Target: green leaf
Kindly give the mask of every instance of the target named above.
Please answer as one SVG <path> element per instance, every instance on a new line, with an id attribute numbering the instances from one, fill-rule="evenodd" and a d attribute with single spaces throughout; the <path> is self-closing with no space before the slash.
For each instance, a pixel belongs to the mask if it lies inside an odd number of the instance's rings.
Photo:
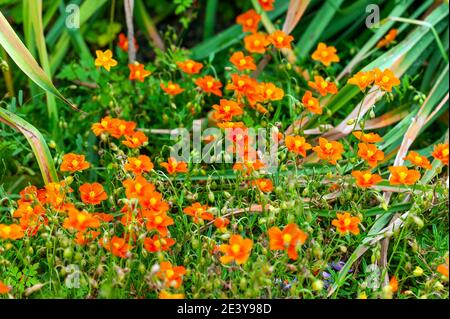
<path id="1" fill-rule="evenodd" d="M 53 159 L 45 140 L 40 132 L 33 126 L 18 116 L 5 109 L 0 108 L 0 122 L 2 122 L 21 133 L 25 136 L 31 147 L 36 158 L 42 174 L 43 180 L 45 184 L 58 181 L 58 178 Z"/>
<path id="2" fill-rule="evenodd" d="M 50 79 L 33 57 L 16 34 L 2 13 L 0 11 L 0 43 L 8 54 L 21 70 L 38 85 L 47 92 L 51 93 L 59 98 L 72 108 L 77 109 L 74 105 L 63 96 L 55 87 Z"/>

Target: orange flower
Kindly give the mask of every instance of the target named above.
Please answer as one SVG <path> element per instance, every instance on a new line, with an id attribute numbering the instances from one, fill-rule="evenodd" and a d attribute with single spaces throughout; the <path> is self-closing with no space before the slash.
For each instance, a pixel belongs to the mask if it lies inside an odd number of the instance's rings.
<path id="1" fill-rule="evenodd" d="M 283 89 L 277 87 L 272 83 L 268 82 L 270 83 L 261 83 L 258 87 L 259 92 L 261 97 L 264 101 L 273 101 L 280 100 L 284 97 L 284 93 Z"/>
<path id="2" fill-rule="evenodd" d="M 299 154 L 304 157 L 306 157 L 306 151 L 312 148 L 312 146 L 308 143 L 306 143 L 306 141 L 304 137 L 300 136 L 296 135 L 298 136 L 286 136 L 285 141 L 286 146 L 288 150 L 297 154 Z"/>
<path id="3" fill-rule="evenodd" d="M 379 134 L 373 133 L 364 133 L 361 131 L 354 131 L 353 134 L 357 139 L 365 143 L 376 143 L 382 141 L 382 139 Z"/>
<path id="4" fill-rule="evenodd" d="M 342 154 L 344 151 L 343 146 L 340 142 L 332 141 L 328 141 L 327 139 L 320 137 L 319 140 L 319 145 L 313 148 L 313 151 L 317 153 L 318 157 L 329 162 L 334 165 L 338 162 L 336 161 L 342 159 Z"/>
<path id="5" fill-rule="evenodd" d="M 245 126 L 243 122 L 220 122 L 222 123 L 217 123 L 217 125 L 219 128 L 226 129 L 243 128 L 245 127 Z"/>
<path id="6" fill-rule="evenodd" d="M 14 240 L 19 239 L 24 237 L 24 232 L 21 226 L 16 224 L 12 224 L 8 225 L 4 224 L 0 224 L 0 239 L 9 239 Z"/>
<path id="7" fill-rule="evenodd" d="M 396 277 L 394 276 L 393 275 L 390 279 L 389 283 L 389 287 L 391 288 L 392 293 L 396 293 L 398 290 L 398 281 Z"/>
<path id="8" fill-rule="evenodd" d="M 50 183 L 45 186 L 45 202 L 51 205 L 54 210 L 61 211 L 65 211 L 73 206 L 74 205 L 67 202 L 67 194 L 73 191 L 71 188 L 66 186 L 64 182 L 59 183 Z"/>
<path id="9" fill-rule="evenodd" d="M 256 33 L 246 36 L 244 39 L 245 46 L 246 50 L 252 53 L 265 53 L 266 49 L 266 48 L 270 43 L 270 41 L 268 40 L 266 35 L 262 33 Z"/>
<path id="10" fill-rule="evenodd" d="M 386 35 L 385 37 L 378 42 L 376 46 L 377 48 L 381 48 L 387 46 L 392 42 L 394 41 L 397 35 L 398 31 L 397 29 L 391 29 Z"/>
<path id="11" fill-rule="evenodd" d="M 75 243 L 81 246 L 85 245 L 91 242 L 101 234 L 100 232 L 96 231 L 89 231 L 85 232 L 77 232 L 75 239 Z"/>
<path id="12" fill-rule="evenodd" d="M 203 64 L 189 59 L 183 62 L 177 62 L 178 67 L 184 72 L 188 74 L 198 74 L 203 67 Z"/>
<path id="13" fill-rule="evenodd" d="M 270 250 L 286 250 L 290 259 L 297 260 L 298 256 L 296 249 L 298 244 L 304 244 L 308 236 L 308 235 L 301 230 L 299 228 L 296 224 L 287 224 L 282 232 L 278 227 L 273 227 L 268 230 L 269 237 L 270 241 Z"/>
<path id="14" fill-rule="evenodd" d="M 258 0 L 258 1 L 261 6 L 263 10 L 268 11 L 272 11 L 274 9 L 273 4 L 276 1 L 274 0 Z"/>
<path id="15" fill-rule="evenodd" d="M 137 131 L 138 132 L 134 132 L 130 135 L 125 135 L 125 140 L 121 143 L 130 148 L 138 148 L 144 144 L 144 143 L 148 142 L 148 138 L 147 137 L 143 132 Z"/>
<path id="16" fill-rule="evenodd" d="M 391 185 L 402 185 L 400 184 L 408 185 L 412 185 L 416 183 L 419 179 L 421 175 L 420 174 L 417 170 L 410 170 L 405 166 L 400 166 L 396 167 L 390 166 L 389 169 L 391 173 L 390 182 Z"/>
<path id="17" fill-rule="evenodd" d="M 254 185 L 256 185 L 260 191 L 267 193 L 272 191 L 273 189 L 273 183 L 271 179 L 270 179 L 261 178 L 254 181 Z"/>
<path id="18" fill-rule="evenodd" d="M 230 263 L 234 261 L 239 265 L 245 263 L 249 257 L 252 249 L 253 243 L 251 239 L 245 239 L 238 235 L 232 235 L 229 241 L 229 244 L 223 244 L 219 246 L 219 251 L 225 254 L 220 257 L 220 261 L 224 264 Z"/>
<path id="19" fill-rule="evenodd" d="M 230 221 L 230 220 L 224 217 L 217 217 L 214 221 L 214 226 L 218 228 L 219 230 L 223 232 L 225 231 L 227 226 L 229 225 Z"/>
<path id="20" fill-rule="evenodd" d="M 155 190 L 155 186 L 147 181 L 143 176 L 137 175 L 134 180 L 132 179 L 128 179 L 123 181 L 122 183 L 125 188 L 126 196 L 129 199 L 142 197 L 144 193 L 144 191 L 148 190 L 148 189 L 152 191 Z"/>
<path id="21" fill-rule="evenodd" d="M 392 92 L 392 87 L 400 84 L 400 81 L 391 70 L 387 69 L 383 71 L 377 68 L 373 70 L 373 71 L 375 75 L 375 85 L 379 86 L 382 89 L 388 92 Z"/>
<path id="22" fill-rule="evenodd" d="M 119 36 L 119 40 L 118 45 L 124 52 L 128 52 L 128 40 L 127 36 L 123 33 L 120 33 Z M 138 48 L 138 45 L 136 41 L 136 39 L 134 39 L 134 45 L 137 51 Z"/>
<path id="23" fill-rule="evenodd" d="M 302 102 L 306 109 L 307 109 L 311 112 L 317 114 L 322 114 L 322 109 L 319 103 L 319 100 L 313 97 L 311 91 L 306 91 L 302 99 Z"/>
<path id="24" fill-rule="evenodd" d="M 222 93 L 220 89 L 222 87 L 222 83 L 211 76 L 206 75 L 202 78 L 199 78 L 195 80 L 195 84 L 199 87 L 205 92 L 214 94 L 220 97 L 222 96 Z"/>
<path id="25" fill-rule="evenodd" d="M 82 203 L 96 205 L 101 203 L 102 201 L 107 199 L 107 195 L 102 185 L 98 183 L 93 183 L 91 184 L 87 183 L 82 184 L 79 189 L 81 196 Z"/>
<path id="26" fill-rule="evenodd" d="M 168 233 L 168 231 L 167 227 L 174 224 L 174 222 L 172 218 L 168 216 L 166 212 L 161 212 L 159 213 L 153 213 L 149 215 L 146 216 L 147 221 L 146 223 L 146 227 L 148 231 L 155 230 L 159 232 L 159 233 L 162 237 L 166 237 Z"/>
<path id="27" fill-rule="evenodd" d="M 10 293 L 8 292 L 12 289 L 11 288 L 2 282 L 0 280 L 0 294 L 5 294 Z"/>
<path id="28" fill-rule="evenodd" d="M 128 157 L 127 162 L 124 166 L 125 170 L 133 172 L 135 175 L 139 175 L 143 173 L 144 172 L 150 172 L 154 167 L 154 166 L 149 157 L 145 155 L 140 155 L 137 157 Z"/>
<path id="29" fill-rule="evenodd" d="M 231 56 L 230 61 L 233 65 L 235 65 L 237 69 L 241 71 L 246 70 L 256 70 L 256 65 L 252 56 L 245 56 L 243 52 L 241 51 L 237 51 Z"/>
<path id="30" fill-rule="evenodd" d="M 330 94 L 335 94 L 338 92 L 337 88 L 335 84 L 327 81 L 320 76 L 314 76 L 314 82 L 310 81 L 308 83 L 309 86 L 319 92 L 322 96 L 326 96 L 328 92 Z"/>
<path id="31" fill-rule="evenodd" d="M 143 244 L 144 248 L 148 251 L 150 252 L 167 251 L 175 244 L 175 240 L 171 238 L 158 237 L 158 235 L 154 235 L 153 238 L 145 238 Z"/>
<path id="32" fill-rule="evenodd" d="M 328 46 L 324 43 L 320 42 L 322 43 L 319 43 L 317 49 L 313 52 L 312 57 L 313 60 L 319 61 L 326 66 L 328 66 L 333 62 L 339 62 L 340 60 L 336 53 L 337 51 L 335 47 L 333 46 Z"/>
<path id="33" fill-rule="evenodd" d="M 177 95 L 183 92 L 185 90 L 181 88 L 180 87 L 178 84 L 175 84 L 170 81 L 169 81 L 166 87 L 163 82 L 162 84 L 161 82 L 160 86 L 167 94 L 172 95 Z"/>
<path id="34" fill-rule="evenodd" d="M 358 186 L 365 188 L 367 188 L 377 184 L 382 180 L 381 176 L 377 174 L 373 174 L 369 171 L 353 171 L 352 174 L 356 179 L 356 182 Z"/>
<path id="35" fill-rule="evenodd" d="M 91 128 L 93 132 L 96 136 L 98 136 L 103 133 L 108 132 L 111 128 L 111 120 L 112 120 L 110 116 L 105 116 L 107 117 L 102 118 L 100 122 L 98 123 L 94 123 Z"/>
<path id="36" fill-rule="evenodd" d="M 247 94 L 248 91 L 255 89 L 257 85 L 257 81 L 247 75 L 232 74 L 231 77 L 232 78 L 232 82 L 227 85 L 226 88 L 227 90 L 231 90 L 235 91 L 238 95 L 238 96 Z"/>
<path id="37" fill-rule="evenodd" d="M 280 30 L 278 30 L 269 35 L 268 39 L 276 48 L 280 49 L 284 48 L 291 49 L 291 43 L 294 39 L 292 35 L 288 35 L 284 32 Z"/>
<path id="38" fill-rule="evenodd" d="M 79 155 L 72 153 L 68 153 L 63 156 L 61 165 L 60 170 L 63 171 L 68 171 L 72 172 L 81 171 L 86 169 L 90 167 L 90 164 L 86 161 L 85 160 L 85 156 L 83 155 Z"/>
<path id="39" fill-rule="evenodd" d="M 144 82 L 145 77 L 149 76 L 152 73 L 149 71 L 144 69 L 144 65 L 137 62 L 134 62 L 134 64 L 128 64 L 128 66 L 130 70 L 129 79 L 132 80 L 137 80 L 141 82 Z"/>
<path id="40" fill-rule="evenodd" d="M 96 54 L 95 65 L 97 67 L 103 66 L 107 71 L 110 71 L 110 68 L 115 66 L 118 64 L 116 60 L 112 59 L 113 53 L 112 55 L 112 51 L 108 49 L 109 50 L 104 51 L 104 52 L 100 50 L 96 50 Z"/>
<path id="41" fill-rule="evenodd" d="M 410 151 L 406 157 L 403 159 L 410 161 L 412 164 L 425 169 L 431 169 L 432 167 L 427 157 L 423 156 L 422 156 L 416 152 L 412 151 Z"/>
<path id="42" fill-rule="evenodd" d="M 146 217 L 150 214 L 156 214 L 166 212 L 170 209 L 168 203 L 162 200 L 162 194 L 156 191 L 155 191 L 153 187 L 145 187 L 143 193 L 139 198 L 139 204 L 145 209 L 141 212 L 143 216 Z"/>
<path id="43" fill-rule="evenodd" d="M 259 14 L 258 15 L 254 9 L 251 9 L 244 13 L 239 15 L 236 19 L 236 23 L 242 25 L 243 31 L 243 32 L 247 32 L 256 33 L 258 28 L 258 25 L 261 19 L 261 17 Z"/>
<path id="44" fill-rule="evenodd" d="M 446 264 L 442 264 L 437 267 L 437 271 L 443 275 L 444 276 L 448 278 L 449 276 L 449 257 L 447 257 L 445 263 Z"/>
<path id="45" fill-rule="evenodd" d="M 83 232 L 90 228 L 96 228 L 100 227 L 100 223 L 98 219 L 89 213 L 85 211 L 79 211 L 74 208 L 69 210 L 68 214 L 68 218 L 64 219 L 63 227 L 66 229 L 71 229 Z"/>
<path id="46" fill-rule="evenodd" d="M 130 254 L 129 250 L 132 248 L 126 241 L 124 238 L 120 238 L 120 237 L 115 236 L 109 241 L 108 241 L 103 245 L 105 249 L 106 249 L 116 256 L 120 257 L 121 258 L 127 258 Z"/>
<path id="47" fill-rule="evenodd" d="M 181 266 L 174 266 L 169 262 L 164 261 L 160 263 L 160 268 L 158 273 L 157 274 L 158 277 L 164 281 L 166 287 L 170 287 L 179 288 L 182 283 L 182 277 L 186 272 L 186 271 L 185 267 Z"/>
<path id="48" fill-rule="evenodd" d="M 188 215 L 193 217 L 194 224 L 195 223 L 199 223 L 200 220 L 213 220 L 213 216 L 211 213 L 207 212 L 209 208 L 207 205 L 202 205 L 198 202 L 197 202 L 192 205 L 183 209 L 183 212 Z"/>
<path id="49" fill-rule="evenodd" d="M 439 144 L 435 146 L 433 152 L 432 151 L 432 156 L 436 159 L 437 159 L 443 163 L 443 165 L 449 165 L 449 145 L 448 143 L 446 144 Z"/>
<path id="50" fill-rule="evenodd" d="M 243 114 L 243 111 L 241 107 L 235 102 L 230 100 L 222 99 L 220 101 L 220 105 L 215 104 L 211 107 L 215 110 L 213 114 L 213 118 L 216 120 L 225 121 L 231 121 L 233 116 L 237 116 Z"/>
<path id="51" fill-rule="evenodd" d="M 383 160 L 384 158 L 384 152 L 380 150 L 373 144 L 358 143 L 358 156 L 367 161 L 369 165 L 373 168 L 377 166 L 377 162 Z"/>
<path id="52" fill-rule="evenodd" d="M 109 131 L 109 132 L 113 138 L 119 138 L 125 135 L 132 135 L 134 132 L 136 125 L 136 123 L 131 121 L 126 121 L 119 119 L 111 119 L 111 121 Z"/>
<path id="53" fill-rule="evenodd" d="M 365 72 L 361 71 L 352 76 L 353 77 L 348 80 L 348 83 L 351 84 L 358 86 L 361 91 L 363 91 L 374 82 L 375 78 L 373 77 L 375 76 L 373 71 L 371 71 Z"/>
<path id="54" fill-rule="evenodd" d="M 160 299 L 185 299 L 185 295 L 181 293 L 169 293 L 169 292 L 165 290 L 161 290 L 158 297 Z"/>
<path id="55" fill-rule="evenodd" d="M 234 164 L 232 169 L 235 170 L 244 172 L 244 174 L 249 175 L 254 171 L 259 170 L 264 167 L 265 167 L 264 163 L 257 159 L 255 160 L 246 160 L 243 162 L 238 162 Z"/>
<path id="56" fill-rule="evenodd" d="M 349 233 L 349 232 L 355 235 L 358 235 L 360 231 L 358 226 L 361 221 L 358 217 L 353 217 L 347 212 L 343 213 L 345 214 L 341 214 L 337 213 L 337 219 L 332 220 L 332 225 L 336 227 L 338 232 L 341 234 L 345 235 Z"/>
<path id="57" fill-rule="evenodd" d="M 178 162 L 175 158 L 171 157 L 169 157 L 167 162 L 164 162 L 160 164 L 161 166 L 165 168 L 170 175 L 177 173 L 186 173 L 188 172 L 188 168 L 187 163 L 182 161 Z"/>

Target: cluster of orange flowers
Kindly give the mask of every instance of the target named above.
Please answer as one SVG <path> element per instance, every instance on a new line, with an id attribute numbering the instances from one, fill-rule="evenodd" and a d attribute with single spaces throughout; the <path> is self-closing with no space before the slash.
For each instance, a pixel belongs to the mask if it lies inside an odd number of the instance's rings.
<path id="1" fill-rule="evenodd" d="M 122 144 L 123 144 L 130 148 L 138 148 L 148 142 L 148 138 L 144 133 L 140 131 L 136 131 L 136 123 L 131 121 L 126 121 L 121 119 L 113 118 L 107 116 L 102 118 L 100 122 L 92 124 L 92 129 L 93 133 L 97 136 L 106 133 L 113 137 L 118 139 L 123 137 Z"/>
<path id="2" fill-rule="evenodd" d="M 270 250 L 278 251 L 279 250 L 287 252 L 289 258 L 296 261 L 298 257 L 297 248 L 298 246 L 304 244 L 308 236 L 308 235 L 301 230 L 296 224 L 287 224 L 282 231 L 277 227 L 273 227 L 268 230 Z M 239 265 L 245 263 L 250 256 L 253 245 L 253 241 L 250 239 L 235 234 L 230 237 L 228 244 L 221 244 L 217 250 L 224 254 L 220 257 L 220 261 L 224 264 L 228 264 L 234 262 Z"/>

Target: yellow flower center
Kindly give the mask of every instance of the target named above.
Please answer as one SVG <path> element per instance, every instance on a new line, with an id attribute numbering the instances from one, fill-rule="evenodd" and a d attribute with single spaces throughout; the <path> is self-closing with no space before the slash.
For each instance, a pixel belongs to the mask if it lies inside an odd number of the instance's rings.
<path id="1" fill-rule="evenodd" d="M 390 80 L 391 79 L 387 76 L 383 76 L 382 78 L 382 82 L 384 83 L 388 83 Z"/>
<path id="2" fill-rule="evenodd" d="M 344 224 L 345 226 L 349 226 L 351 223 L 351 218 L 345 218 L 344 220 Z"/>
<path id="3" fill-rule="evenodd" d="M 363 178 L 365 182 L 369 182 L 372 176 L 373 175 L 369 173 L 365 173 L 363 176 Z"/>
<path id="4" fill-rule="evenodd" d="M 365 75 L 361 76 L 360 80 L 361 78 L 361 82 L 366 82 L 367 81 L 367 77 L 368 76 Z"/>
<path id="5" fill-rule="evenodd" d="M 101 126 L 105 128 L 108 126 L 108 122 L 104 120 L 102 121 L 101 122 Z"/>
<path id="6" fill-rule="evenodd" d="M 142 188 L 143 187 L 140 183 L 136 183 L 135 186 L 136 191 L 138 191 L 139 192 Z"/>
<path id="7" fill-rule="evenodd" d="M 309 99 L 307 103 L 307 105 L 311 107 L 314 106 L 314 100 L 310 99 Z"/>
<path id="8" fill-rule="evenodd" d="M 77 220 L 79 223 L 83 223 L 87 218 L 84 214 L 78 214 L 77 216 Z"/>
<path id="9" fill-rule="evenodd" d="M 237 254 L 240 250 L 240 245 L 236 244 L 232 245 L 231 249 L 233 253 Z"/>
<path id="10" fill-rule="evenodd" d="M 206 83 L 208 88 L 211 88 L 213 86 L 213 82 L 211 81 L 207 81 L 207 83 Z"/>
<path id="11" fill-rule="evenodd" d="M 142 161 L 138 159 L 137 160 L 136 159 L 134 163 L 136 167 L 140 167 L 142 163 Z"/>
<path id="12" fill-rule="evenodd" d="M 161 247 L 161 243 L 160 240 L 158 240 L 154 241 L 154 243 L 155 247 L 160 248 Z"/>
<path id="13" fill-rule="evenodd" d="M 175 85 L 171 84 L 169 84 L 168 87 L 168 89 L 172 91 L 173 90 L 175 89 Z"/>
<path id="14" fill-rule="evenodd" d="M 296 139 L 294 143 L 297 148 L 299 148 L 303 144 L 301 140 L 297 139 Z"/>
<path id="15" fill-rule="evenodd" d="M 322 51 L 321 52 L 321 56 L 325 58 L 329 55 L 328 52 L 329 51 L 324 50 Z"/>
<path id="16" fill-rule="evenodd" d="M 333 145 L 330 143 L 326 143 L 325 146 L 326 149 L 329 150 L 333 148 Z"/>
<path id="17" fill-rule="evenodd" d="M 94 198 L 96 194 L 94 191 L 90 191 L 92 192 L 89 192 L 89 196 L 90 198 Z"/>
<path id="18" fill-rule="evenodd" d="M 258 46 L 262 43 L 261 42 L 260 40 L 254 40 L 253 44 L 255 45 L 253 46 Z"/>
<path id="19" fill-rule="evenodd" d="M 229 105 L 225 105 L 224 107 L 224 111 L 227 112 L 229 112 L 231 108 Z"/>
<path id="20" fill-rule="evenodd" d="M 193 67 L 193 63 L 192 62 L 188 62 L 186 66 L 187 66 L 188 69 L 192 69 Z"/>
<path id="21" fill-rule="evenodd" d="M 374 155 L 374 152 L 370 150 L 367 151 L 367 156 L 370 157 Z"/>
<path id="22" fill-rule="evenodd" d="M 79 163 L 77 160 L 73 160 L 71 163 L 73 167 L 77 167 Z"/>
<path id="23" fill-rule="evenodd" d="M 326 81 L 322 81 L 320 85 L 323 89 L 327 88 L 328 84 Z"/>
<path id="24" fill-rule="evenodd" d="M 442 150 L 442 155 L 445 157 L 449 155 L 449 148 L 446 148 Z"/>
<path id="25" fill-rule="evenodd" d="M 157 216 L 155 219 L 155 223 L 158 224 L 160 224 L 162 221 L 162 217 L 161 216 Z"/>
<path id="26" fill-rule="evenodd" d="M 153 205 L 155 205 L 157 201 L 155 198 L 151 198 L 150 200 L 150 204 Z"/>
<path id="27" fill-rule="evenodd" d="M 119 130 L 122 132 L 124 132 L 126 128 L 126 125 L 121 124 L 120 126 L 119 124 Z"/>
<path id="28" fill-rule="evenodd" d="M 292 235 L 290 234 L 285 234 L 282 236 L 283 242 L 285 245 L 290 244 L 290 243 L 292 239 Z"/>
<path id="29" fill-rule="evenodd" d="M 11 232 L 11 227 L 10 226 L 6 226 L 3 228 L 3 232 L 7 235 Z"/>
<path id="30" fill-rule="evenodd" d="M 404 172 L 401 172 L 399 173 L 400 181 L 404 181 L 408 175 L 408 174 Z"/>
<path id="31" fill-rule="evenodd" d="M 419 156 L 417 156 L 414 158 L 416 163 L 421 164 L 422 162 L 422 158 Z"/>
<path id="32" fill-rule="evenodd" d="M 247 27 L 248 26 L 252 26 L 253 22 L 253 19 L 247 19 L 246 22 Z"/>
<path id="33" fill-rule="evenodd" d="M 171 278 L 174 276 L 174 271 L 172 269 L 168 269 L 166 272 L 166 277 L 170 279 Z"/>
<path id="34" fill-rule="evenodd" d="M 267 182 L 263 181 L 262 182 L 261 180 L 260 185 L 261 188 L 265 188 L 267 186 Z"/>
<path id="35" fill-rule="evenodd" d="M 239 62 L 240 65 L 242 66 L 248 63 L 247 62 L 245 59 L 240 59 Z"/>
<path id="36" fill-rule="evenodd" d="M 284 39 L 284 37 L 280 36 L 279 35 L 276 39 L 276 40 L 278 43 L 282 43 Z"/>
<path id="37" fill-rule="evenodd" d="M 245 85 L 245 81 L 242 80 L 238 80 L 238 86 L 241 87 Z"/>

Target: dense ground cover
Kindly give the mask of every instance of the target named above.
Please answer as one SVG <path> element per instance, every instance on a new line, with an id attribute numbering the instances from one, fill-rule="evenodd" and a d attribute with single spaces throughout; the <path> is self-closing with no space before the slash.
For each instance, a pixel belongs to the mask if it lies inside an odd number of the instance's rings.
<path id="1" fill-rule="evenodd" d="M 0 298 L 448 298 L 448 39 L 448 3 L 440 1 L 320 1 L 254 0 L 245 2 L 193 1 L 29 1 L 0 0 L 0 61 L 2 66 L 0 121 Z"/>

